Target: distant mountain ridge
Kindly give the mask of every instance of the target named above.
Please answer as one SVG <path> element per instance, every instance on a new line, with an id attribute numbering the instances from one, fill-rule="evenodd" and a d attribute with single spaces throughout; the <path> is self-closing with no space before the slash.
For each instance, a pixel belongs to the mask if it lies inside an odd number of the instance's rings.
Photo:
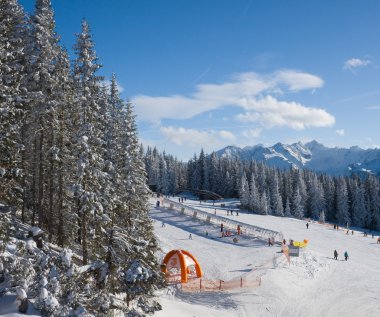
<path id="1" fill-rule="evenodd" d="M 272 146 L 266 147 L 260 144 L 258 145 L 241 148 L 234 146 L 228 146 L 216 152 L 217 156 L 222 157 L 235 157 L 244 160 L 251 161 L 249 160 L 263 161 L 267 165 L 287 169 L 293 167 L 302 169 L 306 168 L 318 172 L 323 172 L 334 175 L 349 175 L 355 173 L 361 174 L 364 173 L 372 173 L 380 176 L 380 149 L 365 149 L 355 146 L 348 148 L 340 148 L 338 147 L 330 148 L 314 140 L 304 144 L 300 142 L 294 143 L 289 145 L 281 143 L 277 143 Z"/>

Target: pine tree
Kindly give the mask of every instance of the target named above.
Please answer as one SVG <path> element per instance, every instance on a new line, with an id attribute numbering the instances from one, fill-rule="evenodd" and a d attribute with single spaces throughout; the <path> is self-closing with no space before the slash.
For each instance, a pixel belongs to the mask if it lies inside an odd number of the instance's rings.
<path id="1" fill-rule="evenodd" d="M 291 212 L 289 199 L 287 197 L 286 202 L 284 213 L 284 216 L 287 217 L 292 217 L 292 213 Z"/>
<path id="2" fill-rule="evenodd" d="M 241 178 L 240 188 L 239 189 L 239 193 L 241 201 L 241 204 L 243 208 L 249 208 L 250 202 L 250 197 L 249 186 L 247 178 L 245 174 L 246 173 L 244 173 Z"/>
<path id="3" fill-rule="evenodd" d="M 90 254 L 91 244 L 95 242 L 92 238 L 95 233 L 95 228 L 99 227 L 98 222 L 102 221 L 103 207 L 100 200 L 101 196 L 101 187 L 102 179 L 105 175 L 102 173 L 104 161 L 103 145 L 101 125 L 103 121 L 100 111 L 101 92 L 100 85 L 102 78 L 96 75 L 96 71 L 100 68 L 87 21 L 82 21 L 82 32 L 77 35 L 77 41 L 74 47 L 77 56 L 74 66 L 74 82 L 77 111 L 79 112 L 79 120 L 75 138 L 76 140 L 77 176 L 74 193 L 77 203 L 78 225 L 79 229 L 78 236 L 78 240 L 82 245 L 83 263 L 87 265 L 89 258 L 93 255 Z"/>
<path id="4" fill-rule="evenodd" d="M 297 218 L 302 219 L 304 215 L 304 207 L 302 203 L 302 199 L 299 188 L 297 186 L 296 189 L 295 188 L 292 204 L 292 214 Z"/>
<path id="5" fill-rule="evenodd" d="M 336 194 L 336 198 L 337 218 L 339 224 L 342 225 L 351 224 L 351 221 L 348 208 L 348 195 L 346 182 L 344 178 L 340 177 L 337 182 Z"/>
<path id="6" fill-rule="evenodd" d="M 26 91 L 23 84 L 26 76 L 24 47 L 26 42 L 26 22 L 23 11 L 16 0 L 5 0 L 0 2 L 0 111 L 0 124 L 1 128 L 0 137 L 0 200 L 10 205 L 20 207 L 22 203 L 23 179 L 25 172 L 22 167 L 22 155 L 24 148 L 23 141 L 21 136 L 22 124 L 26 114 Z"/>

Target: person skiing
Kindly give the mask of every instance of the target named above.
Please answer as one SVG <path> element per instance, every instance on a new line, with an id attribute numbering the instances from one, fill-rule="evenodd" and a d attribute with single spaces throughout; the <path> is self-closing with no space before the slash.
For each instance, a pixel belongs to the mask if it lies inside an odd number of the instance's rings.
<path id="1" fill-rule="evenodd" d="M 345 251 L 344 256 L 346 261 L 347 261 L 349 256 L 347 251 Z"/>
<path id="2" fill-rule="evenodd" d="M 306 223 L 307 230 L 309 227 L 309 223 Z"/>
<path id="3" fill-rule="evenodd" d="M 337 250 L 334 250 L 334 259 L 337 260 L 338 260 L 338 254 Z"/>

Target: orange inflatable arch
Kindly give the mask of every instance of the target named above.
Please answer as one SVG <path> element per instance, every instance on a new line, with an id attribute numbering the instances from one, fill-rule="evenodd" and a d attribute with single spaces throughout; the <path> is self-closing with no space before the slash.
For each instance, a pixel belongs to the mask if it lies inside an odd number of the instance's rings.
<path id="1" fill-rule="evenodd" d="M 163 265 L 162 270 L 164 273 L 169 273 L 173 269 L 178 269 L 181 273 L 181 282 L 185 284 L 188 280 L 188 275 L 191 274 L 191 266 L 194 266 L 196 275 L 198 278 L 203 276 L 203 273 L 199 263 L 196 259 L 190 252 L 183 250 L 173 250 L 168 252 L 163 261 Z"/>

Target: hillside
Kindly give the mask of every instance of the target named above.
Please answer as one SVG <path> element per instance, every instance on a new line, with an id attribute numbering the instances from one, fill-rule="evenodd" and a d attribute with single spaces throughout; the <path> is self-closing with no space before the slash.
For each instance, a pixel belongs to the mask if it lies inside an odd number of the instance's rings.
<path id="1" fill-rule="evenodd" d="M 378 286 L 380 282 L 380 268 L 378 264 L 380 253 L 380 245 L 376 244 L 376 238 L 364 237 L 360 230 L 354 230 L 354 234 L 346 235 L 344 230 L 334 230 L 332 225 L 323 225 L 312 222 L 307 230 L 305 221 L 289 218 L 256 215 L 240 212 L 238 216 L 227 216 L 225 209 L 216 206 L 217 214 L 230 219 L 237 219 L 242 222 L 282 231 L 287 241 L 291 238 L 295 240 L 309 239 L 309 245 L 298 258 L 291 258 L 290 265 L 281 253 L 279 246 L 269 247 L 264 243 L 260 244 L 253 239 L 236 244 L 232 242 L 232 237 L 219 238 L 218 227 L 203 223 L 164 208 L 152 208 L 151 214 L 155 222 L 155 230 L 162 248 L 162 256 L 171 249 L 187 249 L 196 256 L 205 273 L 205 278 L 221 279 L 225 281 L 252 273 L 261 277 L 261 287 L 226 290 L 219 292 L 187 292 L 171 290 L 163 293 L 160 300 L 164 309 L 156 314 L 160 317 L 172 317 L 180 315 L 184 317 L 203 316 L 217 317 L 232 316 L 242 317 L 261 316 L 365 316 L 374 317 L 380 314 L 380 298 L 378 292 Z M 215 212 L 214 205 L 188 200 L 186 204 L 211 213 Z M 334 248 L 339 252 L 338 261 L 333 260 Z M 344 251 L 348 251 L 350 257 L 346 263 L 343 257 Z M 193 240 L 187 239 L 191 232 Z M 225 208 L 234 209 L 234 204 Z M 209 231 L 209 236 L 205 236 L 205 231 Z"/>

